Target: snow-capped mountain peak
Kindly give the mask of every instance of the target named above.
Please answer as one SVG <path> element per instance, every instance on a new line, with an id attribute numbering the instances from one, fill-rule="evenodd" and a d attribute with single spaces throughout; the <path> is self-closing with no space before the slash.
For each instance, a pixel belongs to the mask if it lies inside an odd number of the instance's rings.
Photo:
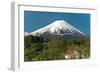
<path id="1" fill-rule="evenodd" d="M 51 24 L 51 29 L 49 30 L 53 33 L 54 32 L 56 32 L 60 29 L 66 30 L 65 29 L 69 27 L 65 25 L 68 24 L 63 20 L 57 20 Z"/>
<path id="2" fill-rule="evenodd" d="M 48 25 L 33 32 L 30 33 L 33 35 L 46 33 L 49 33 L 57 35 L 87 35 L 85 34 L 74 27 L 67 22 L 63 20 L 57 20 L 52 23 Z"/>

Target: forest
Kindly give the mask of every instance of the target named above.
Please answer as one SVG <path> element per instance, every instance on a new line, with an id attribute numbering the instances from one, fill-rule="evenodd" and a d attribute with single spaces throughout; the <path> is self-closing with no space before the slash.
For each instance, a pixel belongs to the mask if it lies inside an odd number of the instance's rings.
<path id="1" fill-rule="evenodd" d="M 24 61 L 28 62 L 29 61 L 40 61 L 55 60 L 63 60 L 67 59 L 65 60 L 78 59 L 86 59 L 90 58 L 90 38 L 85 38 L 81 40 L 73 40 L 57 39 L 51 39 L 47 41 L 44 41 L 42 37 L 40 36 L 36 36 L 31 35 L 27 36 L 24 36 Z"/>

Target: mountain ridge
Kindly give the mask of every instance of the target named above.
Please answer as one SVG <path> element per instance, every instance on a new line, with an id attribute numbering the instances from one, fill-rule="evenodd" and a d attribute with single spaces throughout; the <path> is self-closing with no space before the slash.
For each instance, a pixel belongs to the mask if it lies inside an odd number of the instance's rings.
<path id="1" fill-rule="evenodd" d="M 31 34 L 33 35 L 37 33 L 43 34 L 41 33 L 47 32 L 54 33 L 59 35 L 62 34 L 60 35 L 64 34 L 68 34 L 77 33 L 77 32 L 83 35 L 87 35 L 85 34 L 74 27 L 67 22 L 63 20 L 57 20 L 52 23 L 46 26 L 35 31 L 30 33 Z"/>
<path id="2" fill-rule="evenodd" d="M 82 32 L 70 24 L 64 20 L 57 20 L 48 25 L 44 27 L 30 33 L 28 34 L 35 36 L 42 36 L 43 38 L 47 40 L 47 39 L 52 38 L 56 38 L 61 37 L 70 39 L 71 38 L 72 39 L 73 38 L 77 39 L 82 38 L 86 36 L 86 34 Z"/>

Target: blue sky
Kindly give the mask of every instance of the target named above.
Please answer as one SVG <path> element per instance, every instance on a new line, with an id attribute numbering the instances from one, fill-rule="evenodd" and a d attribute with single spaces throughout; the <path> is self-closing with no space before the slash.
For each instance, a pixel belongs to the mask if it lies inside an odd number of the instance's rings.
<path id="1" fill-rule="evenodd" d="M 55 21 L 56 20 L 65 20 L 66 21 L 76 28 L 88 35 L 90 35 L 90 14 L 78 13 L 69 13 L 55 12 L 46 12 L 32 11 L 24 11 L 24 32 L 31 32 L 43 27 Z"/>

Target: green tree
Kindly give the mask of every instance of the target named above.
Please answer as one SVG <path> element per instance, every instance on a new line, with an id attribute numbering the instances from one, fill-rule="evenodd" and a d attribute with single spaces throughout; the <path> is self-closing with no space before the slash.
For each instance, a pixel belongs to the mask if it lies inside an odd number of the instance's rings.
<path id="1" fill-rule="evenodd" d="M 34 40 L 32 35 L 28 35 L 30 36 L 25 36 L 24 39 L 24 47 L 26 48 L 30 47 L 33 42 L 33 40 Z"/>
<path id="2" fill-rule="evenodd" d="M 43 38 L 38 36 L 28 35 L 30 36 L 25 36 L 24 38 L 24 42 L 25 48 L 31 47 L 30 46 L 34 43 L 42 43 L 43 42 Z"/>
<path id="3" fill-rule="evenodd" d="M 25 52 L 25 57 L 27 57 L 29 61 L 35 60 L 34 59 L 37 55 L 39 50 L 40 52 L 43 47 L 41 43 L 34 43 L 29 47 L 31 48 L 25 48 L 24 54 Z M 27 60 L 27 59 L 26 58 L 26 60 Z"/>
<path id="4" fill-rule="evenodd" d="M 73 51 L 75 51 L 79 53 L 79 58 L 81 59 L 85 58 L 89 58 L 90 56 L 90 40 L 86 38 L 87 39 L 78 40 L 74 40 L 68 41 L 66 45 L 68 46 L 66 46 L 67 50 L 66 48 L 66 55 L 67 53 L 70 57 L 71 56 L 71 52 L 73 56 Z"/>
<path id="5" fill-rule="evenodd" d="M 48 42 L 48 59 L 51 60 L 64 59 L 65 46 L 65 42 L 62 40 L 54 40 L 54 39 Z"/>

